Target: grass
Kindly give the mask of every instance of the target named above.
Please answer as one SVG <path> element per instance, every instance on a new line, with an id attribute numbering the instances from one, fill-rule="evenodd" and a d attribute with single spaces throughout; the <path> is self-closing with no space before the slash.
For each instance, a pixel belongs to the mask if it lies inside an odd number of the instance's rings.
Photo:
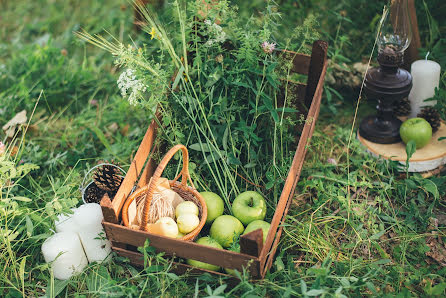
<path id="1" fill-rule="evenodd" d="M 417 174 L 406 175 L 398 173 L 396 164 L 377 160 L 364 153 L 357 142 L 353 140 L 347 156 L 347 145 L 354 112 L 355 93 L 342 93 L 343 99 L 325 98 L 322 109 L 285 227 L 278 254 L 271 271 L 264 280 L 252 284 L 247 278 L 234 288 L 229 288 L 224 281 L 209 275 L 197 277 L 177 276 L 168 272 L 169 262 L 146 247 L 149 266 L 142 270 L 132 267 L 127 260 L 117 257 L 107 265 L 92 264 L 81 274 L 67 281 L 58 281 L 51 276 L 40 252 L 41 243 L 51 232 L 55 215 L 80 203 L 79 186 L 86 171 L 99 160 L 118 160 L 125 168 L 131 160 L 149 122 L 149 114 L 134 108 L 121 99 L 116 86 L 117 70 L 112 64 L 111 56 L 74 38 L 73 31 L 83 28 L 92 33 L 101 32 L 105 28 L 126 43 L 141 38 L 132 29 L 132 13 L 130 7 L 121 1 L 39 1 L 0 2 L 2 26 L 0 33 L 0 123 L 4 124 L 24 108 L 27 112 L 30 126 L 19 128 L 15 143 L 0 132 L 0 139 L 7 144 L 11 163 L 0 155 L 0 297 L 36 296 L 167 296 L 286 296 L 444 296 L 446 287 L 445 250 L 446 203 L 446 177 L 442 174 L 427 179 Z M 291 13 L 285 20 L 290 27 L 310 12 L 320 13 L 322 32 L 331 43 L 330 54 L 335 62 L 354 62 L 369 54 L 374 16 L 381 12 L 378 4 L 361 11 L 370 2 L 363 0 L 319 1 L 282 1 L 281 5 Z M 438 44 L 429 39 L 433 30 L 423 15 L 423 5 L 417 1 L 423 45 L 427 47 Z M 427 5 L 440 32 L 444 32 L 446 25 L 440 16 L 441 1 L 430 1 Z M 245 1 L 238 4 L 247 15 L 260 3 L 253 1 L 250 7 Z M 365 102 L 360 105 L 360 118 L 371 109 L 374 103 Z M 441 46 L 433 55 L 440 55 L 446 49 Z"/>

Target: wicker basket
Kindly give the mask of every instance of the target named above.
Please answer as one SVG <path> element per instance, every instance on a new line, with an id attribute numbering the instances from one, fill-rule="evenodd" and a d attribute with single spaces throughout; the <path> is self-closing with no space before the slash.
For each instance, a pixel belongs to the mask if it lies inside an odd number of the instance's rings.
<path id="1" fill-rule="evenodd" d="M 207 216 L 207 207 L 204 199 L 195 188 L 193 185 L 188 169 L 189 160 L 187 148 L 183 145 L 179 144 L 170 149 L 159 164 L 149 184 L 135 191 L 126 201 L 122 210 L 122 216 L 123 222 L 126 227 L 129 227 L 128 213 L 128 209 L 133 200 L 141 197 L 146 196 L 144 204 L 142 220 L 140 225 L 140 229 L 147 232 L 147 226 L 150 207 L 157 182 L 171 158 L 174 156 L 177 151 L 182 150 L 183 154 L 183 167 L 181 172 L 174 180 L 170 180 L 169 182 L 171 189 L 179 195 L 186 201 L 192 201 L 199 207 L 199 214 L 198 216 L 200 220 L 199 225 L 191 232 L 179 239 L 192 242 L 198 235 L 206 222 Z M 191 185 L 191 186 L 186 185 L 188 179 Z M 179 177 L 182 177 L 181 182 L 178 182 Z"/>

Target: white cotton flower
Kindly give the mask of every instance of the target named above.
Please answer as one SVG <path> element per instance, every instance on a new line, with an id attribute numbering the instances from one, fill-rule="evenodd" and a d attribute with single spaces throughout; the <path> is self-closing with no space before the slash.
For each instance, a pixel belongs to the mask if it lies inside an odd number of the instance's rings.
<path id="1" fill-rule="evenodd" d="M 205 44 L 207 46 L 211 46 L 215 44 L 216 43 L 223 43 L 226 39 L 226 33 L 224 32 L 222 27 L 215 23 L 213 23 L 209 20 L 205 20 L 204 22 L 207 27 L 207 28 L 209 39 Z"/>

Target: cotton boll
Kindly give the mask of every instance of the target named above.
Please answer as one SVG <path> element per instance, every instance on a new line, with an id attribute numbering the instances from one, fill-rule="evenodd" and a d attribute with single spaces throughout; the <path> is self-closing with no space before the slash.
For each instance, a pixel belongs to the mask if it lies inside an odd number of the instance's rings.
<path id="1" fill-rule="evenodd" d="M 71 232 L 63 232 L 57 233 L 47 239 L 42 245 L 42 251 L 45 261 L 48 263 L 52 262 L 51 269 L 57 279 L 65 280 L 70 278 L 74 274 L 81 272 L 88 263 L 87 259 L 78 236 L 75 232 Z"/>
<path id="2" fill-rule="evenodd" d="M 78 233 L 89 262 L 97 261 L 98 262 L 104 261 L 109 255 L 111 251 L 111 244 L 105 237 L 105 233 L 101 224 L 103 217 L 101 208 L 99 204 L 90 203 L 83 205 L 76 210 L 73 216 L 73 220 L 78 227 Z"/>

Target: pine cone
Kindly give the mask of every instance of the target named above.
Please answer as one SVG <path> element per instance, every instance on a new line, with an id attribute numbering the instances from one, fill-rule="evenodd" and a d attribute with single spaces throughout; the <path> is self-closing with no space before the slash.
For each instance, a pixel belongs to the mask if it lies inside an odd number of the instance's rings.
<path id="1" fill-rule="evenodd" d="M 88 203 L 99 203 L 104 195 L 106 191 L 103 190 L 98 187 L 95 183 L 91 183 L 85 190 L 84 197 L 85 202 Z"/>
<path id="2" fill-rule="evenodd" d="M 395 102 L 394 101 L 393 110 L 395 115 L 398 116 L 408 116 L 411 112 L 411 107 L 410 102 L 407 97 Z"/>
<path id="3" fill-rule="evenodd" d="M 435 133 L 440 128 L 441 124 L 441 120 L 440 115 L 438 111 L 432 107 L 428 106 L 421 109 L 421 112 L 416 116 L 422 118 L 429 122 L 432 128 L 433 133 Z"/>
<path id="4" fill-rule="evenodd" d="M 121 184 L 123 179 L 120 175 L 120 170 L 115 166 L 110 164 L 106 164 L 98 168 L 94 174 L 93 179 L 96 185 L 101 189 L 108 192 L 108 193 L 114 195 L 110 198 L 112 198 L 119 188 Z"/>

